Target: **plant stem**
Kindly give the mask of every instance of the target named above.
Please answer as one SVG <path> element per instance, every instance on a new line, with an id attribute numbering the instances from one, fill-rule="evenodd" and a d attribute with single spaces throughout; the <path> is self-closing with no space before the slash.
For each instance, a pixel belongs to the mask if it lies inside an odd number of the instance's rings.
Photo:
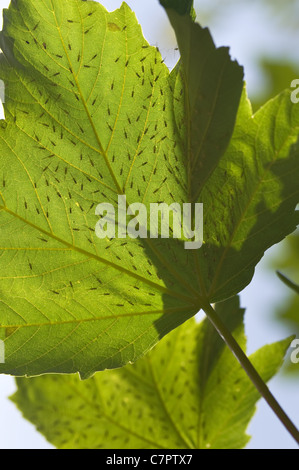
<path id="1" fill-rule="evenodd" d="M 299 445 L 299 431 L 281 407 L 271 392 L 248 358 L 225 325 L 212 307 L 208 302 L 204 302 L 203 309 L 209 319 L 229 348 L 235 356 L 246 373 L 254 385 L 261 395 L 266 401 L 281 422 Z"/>

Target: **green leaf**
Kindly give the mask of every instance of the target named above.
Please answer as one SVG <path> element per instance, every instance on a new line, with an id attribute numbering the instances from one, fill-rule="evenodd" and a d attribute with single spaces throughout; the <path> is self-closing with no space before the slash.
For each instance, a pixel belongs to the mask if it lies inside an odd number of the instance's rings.
<path id="1" fill-rule="evenodd" d="M 228 48 L 216 48 L 208 28 L 202 28 L 188 16 L 182 16 L 172 9 L 166 11 L 176 35 L 181 57 L 180 69 L 185 91 L 185 125 L 182 138 L 185 143 L 185 153 L 187 154 L 188 200 L 197 201 L 204 185 L 215 168 L 228 145 L 231 138 L 242 91 L 243 81 L 243 70 L 237 63 L 231 61 Z M 175 102 L 175 115 L 179 115 L 181 105 Z"/>
<path id="2" fill-rule="evenodd" d="M 209 213 L 204 225 L 206 242 L 198 253 L 198 264 L 201 270 L 201 280 L 210 302 L 216 302 L 240 292 L 252 279 L 255 267 L 269 247 L 277 243 L 294 230 L 299 223 L 299 212 L 295 210 L 299 197 L 299 149 L 298 142 L 299 120 L 299 108 L 290 101 L 290 91 L 285 91 L 269 102 L 253 116 L 245 91 L 242 98 L 233 137 L 227 150 L 201 193 L 200 198 Z"/>
<path id="3" fill-rule="evenodd" d="M 1 37 L 1 78 L 6 82 L 5 123 L 0 133 L 1 159 L 1 228 L 0 239 L 2 275 L 1 280 L 1 315 L 2 335 L 6 336 L 6 363 L 0 371 L 16 375 L 34 375 L 50 372 L 66 373 L 79 371 L 85 378 L 97 370 L 118 367 L 135 360 L 149 349 L 163 336 L 199 310 L 198 285 L 193 273 L 194 259 L 183 248 L 183 243 L 174 240 L 98 239 L 93 232 L 96 224 L 95 207 L 102 202 L 108 202 L 116 206 L 118 194 L 126 194 L 128 203 L 143 202 L 148 208 L 150 203 L 162 201 L 167 204 L 187 202 L 189 193 L 186 166 L 184 124 L 184 86 L 178 68 L 170 75 L 157 49 L 148 45 L 133 14 L 126 4 L 111 14 L 98 3 L 77 0 L 36 2 L 17 0 L 4 13 L 4 30 Z M 232 76 L 233 88 L 242 87 L 242 70 L 231 62 L 227 53 L 227 72 Z M 230 107 L 223 117 L 224 133 L 232 133 L 232 123 L 229 117 L 233 111 Z M 203 31 L 203 42 L 208 41 L 210 50 L 214 51 L 209 35 Z M 201 133 L 200 122 L 193 131 Z M 215 100 L 210 90 L 207 97 Z"/>
<path id="4" fill-rule="evenodd" d="M 18 375 L 79 372 L 84 379 L 100 369 L 120 367 L 141 357 L 165 335 L 191 317 L 201 308 L 203 297 L 210 302 L 221 301 L 239 292 L 250 282 L 255 266 L 267 248 L 293 230 L 298 222 L 294 210 L 299 198 L 298 179 L 299 175 L 297 146 L 299 111 L 286 93 L 271 102 L 253 117 L 244 92 L 234 129 L 243 83 L 243 70 L 230 58 L 227 48 L 216 48 L 208 31 L 171 8 L 167 10 L 178 38 L 182 60 L 170 74 L 157 50 L 146 42 L 134 15 L 126 4 L 110 14 L 99 3 L 76 0 L 15 0 L 4 13 L 4 28 L 1 38 L 0 77 L 6 85 L 5 119 L 0 128 L 1 173 L 0 178 L 0 267 L 0 337 L 5 339 L 6 364 L 0 365 L 0 372 Z M 97 238 L 95 207 L 103 202 L 117 206 L 118 195 L 126 196 L 128 204 L 143 202 L 150 213 L 150 203 L 178 204 L 200 202 L 204 203 L 204 246 L 199 250 L 185 250 L 184 239 Z"/>
<path id="5" fill-rule="evenodd" d="M 178 14 L 183 15 L 190 15 L 194 20 L 195 18 L 195 12 L 193 6 L 193 0 L 160 0 L 160 4 L 166 9 L 171 9 L 175 10 Z"/>
<path id="6" fill-rule="evenodd" d="M 288 87 L 291 88 L 291 84 L 296 76 L 297 77 L 299 72 L 298 63 L 284 58 L 269 59 L 268 57 L 262 57 L 258 59 L 258 64 L 267 83 L 267 87 L 263 90 L 255 90 L 255 97 L 252 101 L 253 107 L 256 110 L 268 100 L 280 93 Z"/>
<path id="7" fill-rule="evenodd" d="M 281 288 L 281 292 L 283 293 L 281 300 L 276 303 L 274 311 L 274 318 L 278 323 L 278 325 L 295 334 L 297 339 L 299 336 L 299 297 L 295 287 L 299 285 L 299 273 L 298 269 L 299 259 L 299 242 L 298 229 L 294 234 L 288 237 L 283 243 L 281 249 L 272 255 L 268 264 L 268 268 L 273 275 L 273 270 L 279 270 L 280 276 L 282 276 L 281 281 L 285 279 L 295 285 L 293 290 L 291 285 L 286 284 L 285 289 Z M 292 362 L 291 357 L 290 360 L 285 361 L 283 372 L 291 373 L 298 377 L 298 364 Z M 287 277 L 281 272 L 287 273 Z"/>
<path id="8" fill-rule="evenodd" d="M 279 272 L 277 272 L 277 274 L 281 281 L 285 283 L 286 285 L 292 289 L 297 293 L 299 294 L 299 286 L 293 282 L 281 273 Z"/>
<path id="9" fill-rule="evenodd" d="M 195 448 L 206 449 L 237 449 L 245 446 L 249 438 L 245 432 L 254 411 L 259 395 L 247 376 L 207 319 L 199 324 L 191 319 L 164 338 L 146 357 L 119 370 L 100 372 L 87 381 L 81 381 L 75 376 L 45 376 L 29 379 L 17 378 L 18 390 L 12 399 L 23 413 L 49 441 L 59 448 L 81 448 L 134 449 L 138 448 L 169 449 Z M 289 339 L 260 349 L 251 358 L 265 380 L 269 380 L 278 369 L 289 344 Z M 244 310 L 240 309 L 237 297 L 216 306 L 219 312 L 225 319 L 228 326 L 241 345 L 245 348 L 243 321 Z"/>

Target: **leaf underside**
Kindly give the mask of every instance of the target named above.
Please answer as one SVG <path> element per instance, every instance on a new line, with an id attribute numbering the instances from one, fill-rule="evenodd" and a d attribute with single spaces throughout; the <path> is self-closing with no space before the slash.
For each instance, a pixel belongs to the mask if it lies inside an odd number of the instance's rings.
<path id="1" fill-rule="evenodd" d="M 133 13 L 126 4 L 111 14 L 95 2 L 76 0 L 14 0 L 4 14 L 4 27 L 1 37 L 0 77 L 5 83 L 5 120 L 0 125 L 0 264 L 0 338 L 5 341 L 6 363 L 0 366 L 0 372 L 16 375 L 36 375 L 49 372 L 66 373 L 79 372 L 84 379 L 100 369 L 120 367 L 135 361 L 153 347 L 163 336 L 195 314 L 201 307 L 201 295 L 211 302 L 221 301 L 239 292 L 250 282 L 255 266 L 266 249 L 294 230 L 299 219 L 294 211 L 299 193 L 298 127 L 299 109 L 291 103 L 289 93 L 284 93 L 261 109 L 254 117 L 244 91 L 242 68 L 232 61 L 226 48 L 216 49 L 209 33 L 189 18 L 172 11 L 169 15 L 180 45 L 181 61 L 170 74 L 158 50 L 147 43 Z M 183 240 L 167 239 L 97 239 L 94 230 L 98 219 L 94 210 L 101 201 L 116 205 L 118 195 L 126 195 L 128 203 L 141 202 L 147 207 L 154 202 L 176 203 L 199 202 L 204 203 L 204 246 L 198 250 L 185 250 Z"/>
<path id="2" fill-rule="evenodd" d="M 81 381 L 75 376 L 47 376 L 17 379 L 18 390 L 11 398 L 22 412 L 52 444 L 59 448 L 154 449 L 239 449 L 244 447 L 249 439 L 245 431 L 253 414 L 259 395 L 241 367 L 235 360 L 211 324 L 206 319 L 200 324 L 191 319 L 166 337 L 144 358 L 119 370 L 100 372 L 87 381 Z M 258 368 L 264 380 L 268 381 L 280 366 L 290 339 L 262 348 L 250 357 Z M 245 350 L 246 346 L 243 323 L 244 310 L 240 309 L 238 298 L 234 297 L 218 307 L 229 328 Z"/>
<path id="3" fill-rule="evenodd" d="M 246 429 L 255 409 L 259 394 L 210 323 L 206 320 L 199 324 L 192 318 L 166 337 L 148 354 L 133 365 L 129 365 L 119 370 L 99 372 L 87 381 L 80 381 L 77 376 L 45 376 L 27 379 L 17 378 L 18 390 L 11 398 L 22 412 L 52 444 L 59 448 L 74 449 L 90 448 L 123 449 L 239 449 L 244 447 L 249 440 Z M 262 348 L 250 357 L 266 382 L 279 368 L 290 341 L 286 340 Z M 246 349 L 243 322 L 244 310 L 240 309 L 238 298 L 235 297 L 218 305 L 218 313 L 222 315 L 237 341 Z"/>

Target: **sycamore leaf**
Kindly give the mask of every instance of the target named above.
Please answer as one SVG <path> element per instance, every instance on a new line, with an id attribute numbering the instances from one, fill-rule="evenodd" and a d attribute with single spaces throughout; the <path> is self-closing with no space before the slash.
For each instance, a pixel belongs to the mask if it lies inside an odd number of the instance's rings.
<path id="1" fill-rule="evenodd" d="M 299 285 L 298 285 L 293 282 L 288 278 L 286 276 L 279 272 L 277 272 L 278 276 L 282 281 L 283 282 L 294 291 L 299 294 Z"/>
<path id="2" fill-rule="evenodd" d="M 193 0 L 160 0 L 160 4 L 166 9 L 170 8 L 174 10 L 180 15 L 190 15 L 194 20 L 195 18 L 195 12 L 193 6 Z"/>
<path id="3" fill-rule="evenodd" d="M 284 295 L 281 301 L 276 304 L 274 313 L 275 315 L 275 320 L 279 322 L 279 324 L 287 327 L 288 331 L 295 334 L 297 339 L 299 336 L 299 297 L 298 293 L 299 279 L 298 265 L 299 261 L 299 243 L 298 230 L 295 234 L 289 237 L 284 241 L 282 249 L 278 251 L 274 257 L 270 258 L 269 268 L 273 274 L 273 269 L 275 269 L 280 279 L 288 286 L 282 291 Z M 283 372 L 292 373 L 298 376 L 298 365 L 290 356 L 290 360 L 286 360 L 284 365 Z M 281 273 L 286 272 L 287 276 Z"/>
<path id="4" fill-rule="evenodd" d="M 227 48 L 216 48 L 207 29 L 203 29 L 187 15 L 181 15 L 171 8 L 167 10 L 178 38 L 182 59 L 170 74 L 158 50 L 145 42 L 135 16 L 126 4 L 110 14 L 98 3 L 79 0 L 14 0 L 4 15 L 4 29 L 1 35 L 0 77 L 5 83 L 5 119 L 0 126 L 0 254 L 0 338 L 5 341 L 5 364 L 0 365 L 0 372 L 18 375 L 36 375 L 49 372 L 66 373 L 79 372 L 85 378 L 99 370 L 118 367 L 136 360 L 152 348 L 163 336 L 195 314 L 201 307 L 202 296 L 211 302 L 224 300 L 243 289 L 251 280 L 255 266 L 267 248 L 293 230 L 298 220 L 294 210 L 299 198 L 298 138 L 299 108 L 292 104 L 287 92 L 271 102 L 253 117 L 244 92 L 234 129 L 243 83 L 243 69 L 230 59 Z M 150 213 L 150 203 L 181 204 L 199 202 L 204 203 L 204 247 L 196 250 L 185 250 L 185 238 L 96 238 L 95 227 L 99 218 L 95 213 L 96 205 L 105 202 L 116 208 L 119 195 L 126 196 L 128 204 L 143 203 Z"/>
<path id="5" fill-rule="evenodd" d="M 17 378 L 18 390 L 12 399 L 22 412 L 50 442 L 59 448 L 80 448 L 133 449 L 140 448 L 167 449 L 237 449 L 245 446 L 249 438 L 245 432 L 254 411 L 259 394 L 211 324 L 206 320 L 199 324 L 191 319 L 164 338 L 146 357 L 119 370 L 100 372 L 87 381 L 80 381 L 77 376 L 45 376 L 29 379 Z M 269 380 L 280 366 L 290 339 L 260 349 L 251 358 L 265 380 Z M 245 348 L 243 321 L 243 311 L 239 306 L 238 297 L 218 305 L 217 309 L 240 344 Z"/>
<path id="6" fill-rule="evenodd" d="M 85 378 L 96 370 L 117 367 L 135 360 L 149 349 L 166 333 L 196 313 L 200 309 L 197 281 L 194 277 L 194 260 L 178 243 L 172 244 L 168 241 L 129 239 L 97 239 L 94 229 L 98 219 L 95 214 L 97 203 L 108 202 L 115 206 L 120 194 L 125 195 L 129 203 L 141 201 L 148 207 L 152 202 L 181 203 L 188 202 L 188 181 L 186 169 L 184 129 L 184 88 L 179 69 L 170 75 L 157 49 L 148 45 L 133 14 L 126 4 L 111 14 L 99 4 L 77 0 L 57 0 L 37 1 L 19 0 L 13 2 L 4 16 L 4 30 L 1 37 L 1 77 L 6 83 L 5 120 L 0 133 L 1 157 L 1 222 L 0 245 L 2 265 L 0 311 L 1 334 L 6 344 L 6 364 L 1 367 L 1 371 L 17 375 L 33 375 L 48 372 L 80 372 Z M 222 131 L 227 146 L 233 128 L 233 119 L 238 107 L 238 93 L 233 91 L 234 110 L 221 111 L 224 127 Z M 232 77 L 232 87 L 240 92 L 242 85 L 242 69 L 227 54 L 227 73 Z M 201 41 L 209 43 L 209 50 L 216 51 L 208 34 L 203 31 Z M 200 119 L 194 131 L 202 133 Z M 224 152 L 220 148 L 217 158 Z M 229 93 L 225 91 L 229 103 Z"/>

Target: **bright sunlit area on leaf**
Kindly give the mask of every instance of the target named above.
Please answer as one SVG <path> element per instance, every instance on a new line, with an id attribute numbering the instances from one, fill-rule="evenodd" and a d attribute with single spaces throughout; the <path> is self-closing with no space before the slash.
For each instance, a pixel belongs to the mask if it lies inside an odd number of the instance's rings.
<path id="1" fill-rule="evenodd" d="M 106 1 L 56 0 L 1 0 L 0 7 L 4 12 L 0 64 L 0 173 L 0 449 L 297 449 L 299 414 L 297 403 L 299 372 L 294 340 L 299 337 L 298 305 L 298 213 L 294 211 L 299 201 L 299 106 L 291 97 L 291 83 L 299 77 L 298 32 L 293 1 L 280 2 L 194 1 L 197 23 L 192 22 L 191 0 Z M 275 414 L 265 401 L 272 402 L 266 382 L 278 403 Z"/>

